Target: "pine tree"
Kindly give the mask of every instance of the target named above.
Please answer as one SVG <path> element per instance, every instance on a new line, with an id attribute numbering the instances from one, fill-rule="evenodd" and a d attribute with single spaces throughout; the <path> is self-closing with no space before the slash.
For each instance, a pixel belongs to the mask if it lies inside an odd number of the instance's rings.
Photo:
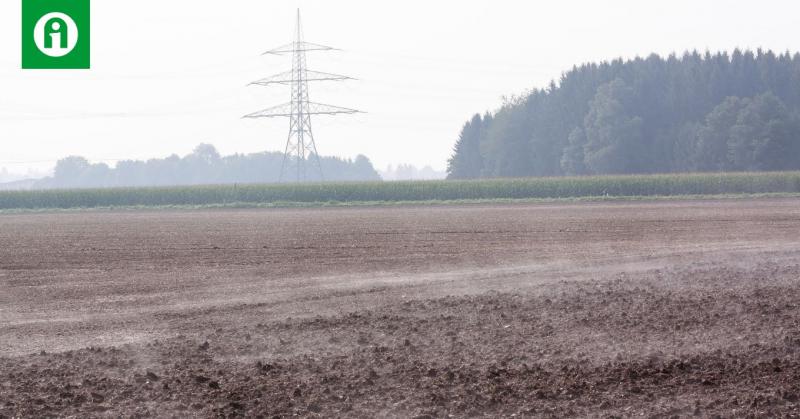
<path id="1" fill-rule="evenodd" d="M 692 51 L 662 58 L 656 55 L 626 61 L 621 59 L 576 66 L 543 89 L 533 89 L 526 96 L 512 97 L 498 110 L 465 125 L 448 165 L 450 178 L 513 176 L 545 176 L 587 173 L 640 173 L 649 172 L 745 170 L 773 170 L 799 167 L 800 155 L 797 151 L 800 132 L 797 121 L 800 110 L 800 54 L 734 50 L 731 54 Z"/>

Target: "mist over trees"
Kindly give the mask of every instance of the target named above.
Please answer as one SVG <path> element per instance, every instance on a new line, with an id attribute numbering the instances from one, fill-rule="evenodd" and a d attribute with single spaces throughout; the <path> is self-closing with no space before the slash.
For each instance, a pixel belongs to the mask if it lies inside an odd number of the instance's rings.
<path id="1" fill-rule="evenodd" d="M 274 183 L 279 181 L 283 153 L 269 152 L 241 155 L 221 156 L 212 145 L 199 144 L 192 153 L 184 157 L 173 155 L 163 159 L 153 159 L 145 161 L 122 160 L 113 168 L 104 163 L 91 163 L 83 157 L 72 156 L 58 161 L 53 176 L 37 182 L 35 188 L 89 188 L 143 186 L 159 186 L 242 183 Z M 360 155 L 353 160 L 334 157 L 320 157 L 325 180 L 336 181 L 353 181 L 380 180 L 379 176 L 366 156 Z M 313 170 L 308 172 L 309 181 L 319 180 Z M 288 173 L 285 180 L 294 181 L 294 173 Z"/>
<path id="2" fill-rule="evenodd" d="M 687 53 L 663 58 L 655 54 L 648 57 L 583 65 L 563 74 L 559 82 L 508 101 L 495 112 L 475 116 L 464 125 L 448 164 L 448 178 L 503 177 L 686 172 L 697 171 L 763 171 L 800 169 L 800 54 L 776 54 L 770 51 L 735 51 L 731 53 Z"/>
<path id="3" fill-rule="evenodd" d="M 447 175 L 445 171 L 437 171 L 430 166 L 426 166 L 419 168 L 410 164 L 399 164 L 396 166 L 389 165 L 385 170 L 378 170 L 379 174 L 384 181 L 417 180 L 438 180 L 445 179 Z"/>

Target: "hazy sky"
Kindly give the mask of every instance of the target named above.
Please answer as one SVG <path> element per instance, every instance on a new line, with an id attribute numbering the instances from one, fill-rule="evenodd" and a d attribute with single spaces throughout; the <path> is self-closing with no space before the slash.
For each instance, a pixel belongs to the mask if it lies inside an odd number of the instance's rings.
<path id="1" fill-rule="evenodd" d="M 3 0 L 0 6 L 0 166 L 15 172 L 52 167 L 58 158 L 80 154 L 94 161 L 184 155 L 200 142 L 212 143 L 224 154 L 283 149 L 288 128 L 286 119 L 242 120 L 242 115 L 288 101 L 288 87 L 245 87 L 248 82 L 290 69 L 290 57 L 260 56 L 263 51 L 292 41 L 295 8 L 301 7 L 306 40 L 342 48 L 342 52 L 309 53 L 310 69 L 352 75 L 358 82 L 316 84 L 311 87 L 312 101 L 362 109 L 368 113 L 355 116 L 317 117 L 313 122 L 320 154 L 350 157 L 365 153 L 379 169 L 400 162 L 443 169 L 462 124 L 474 113 L 495 109 L 506 96 L 543 86 L 577 63 L 693 49 L 730 50 L 737 47 L 800 51 L 800 7 L 796 1 L 532 1 L 470 1 L 216 0 L 92 0 L 92 70 L 36 71 L 20 69 L 20 0 Z"/>

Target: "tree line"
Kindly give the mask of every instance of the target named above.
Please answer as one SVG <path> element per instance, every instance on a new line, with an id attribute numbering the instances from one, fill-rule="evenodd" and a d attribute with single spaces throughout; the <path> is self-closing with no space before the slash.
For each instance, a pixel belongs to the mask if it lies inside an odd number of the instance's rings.
<path id="1" fill-rule="evenodd" d="M 655 54 L 643 58 L 586 64 L 574 67 L 548 86 L 508 100 L 497 111 L 475 116 L 464 125 L 448 164 L 448 177 L 455 179 L 498 177 L 663 173 L 678 172 L 767 171 L 800 169 L 800 54 L 736 50 L 731 53 L 689 52 L 664 58 Z"/>
<path id="2" fill-rule="evenodd" d="M 87 188 L 190 185 L 248 183 L 275 183 L 279 181 L 284 155 L 278 152 L 267 152 L 244 155 L 240 154 L 221 156 L 213 146 L 208 144 L 199 144 L 193 152 L 183 157 L 172 155 L 166 158 L 143 161 L 126 160 L 118 162 L 113 168 L 104 163 L 91 163 L 85 158 L 76 156 L 68 157 L 58 161 L 53 175 L 36 183 L 35 188 Z M 360 155 L 353 160 L 334 157 L 320 157 L 322 169 L 326 181 L 365 181 L 380 180 L 380 177 L 367 157 Z M 321 180 L 315 170 L 308 170 L 308 181 L 317 181 Z M 285 176 L 285 181 L 294 181 L 296 177 L 293 172 Z"/>

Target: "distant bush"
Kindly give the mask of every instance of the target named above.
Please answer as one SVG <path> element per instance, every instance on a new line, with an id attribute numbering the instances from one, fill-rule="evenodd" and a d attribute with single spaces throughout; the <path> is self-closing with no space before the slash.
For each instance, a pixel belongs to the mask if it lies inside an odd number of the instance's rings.
<path id="1" fill-rule="evenodd" d="M 73 156 L 59 160 L 55 168 L 53 176 L 37 181 L 34 185 L 34 189 L 129 187 L 152 187 L 163 186 L 250 183 L 278 183 L 281 179 L 281 168 L 284 162 L 284 154 L 277 152 L 267 152 L 244 155 L 238 154 L 222 157 L 212 145 L 200 144 L 193 152 L 183 157 L 175 155 L 162 159 L 152 159 L 145 161 L 120 160 L 113 169 L 104 163 L 91 163 L 83 157 Z M 380 181 L 380 177 L 366 156 L 360 155 L 353 160 L 334 157 L 320 156 L 319 162 L 326 180 L 335 181 Z M 289 159 L 287 163 L 286 179 L 293 180 L 296 169 L 295 160 Z M 314 169 L 306 172 L 308 181 L 320 181 L 320 173 Z"/>

